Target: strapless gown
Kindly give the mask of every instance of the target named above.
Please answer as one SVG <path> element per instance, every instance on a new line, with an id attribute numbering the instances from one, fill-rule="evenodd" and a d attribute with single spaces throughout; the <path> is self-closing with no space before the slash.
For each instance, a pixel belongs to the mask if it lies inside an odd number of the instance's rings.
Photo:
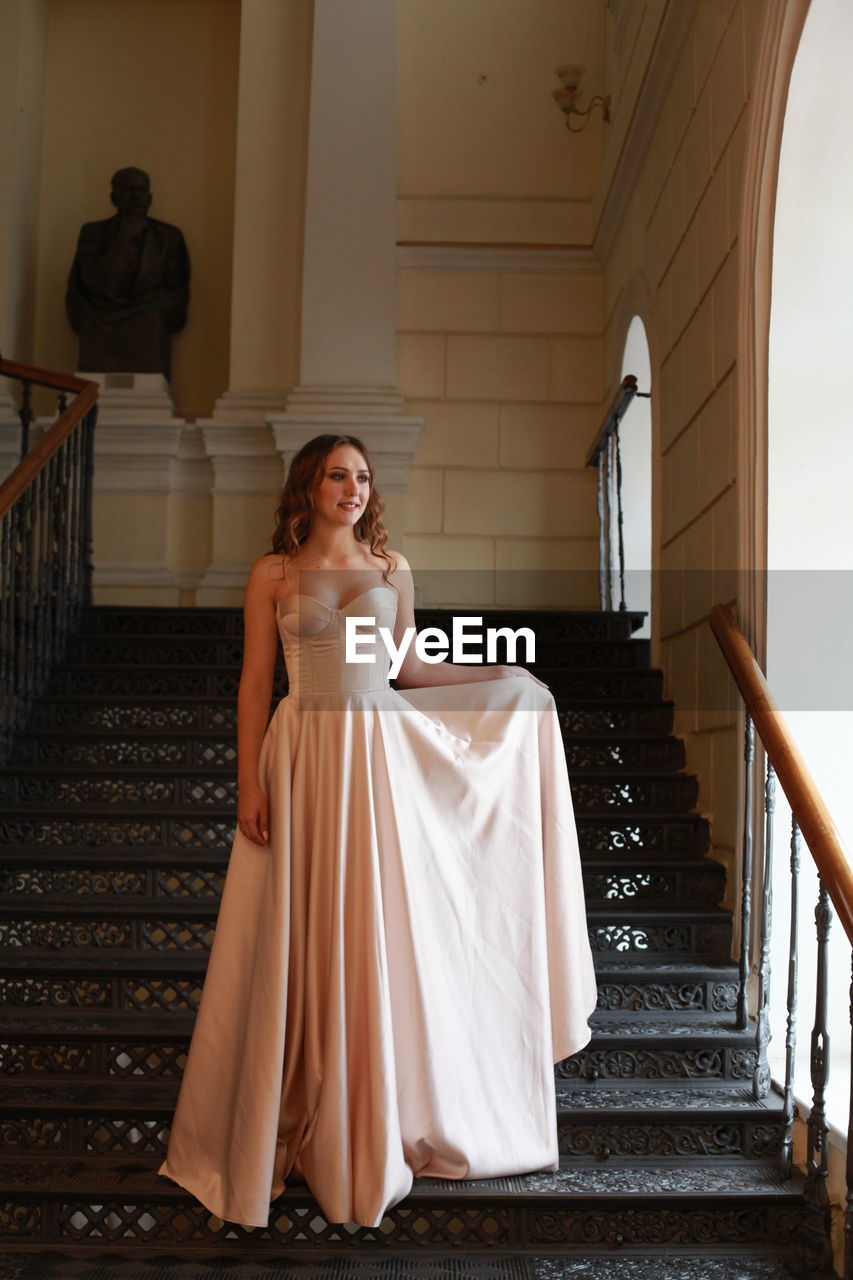
<path id="1" fill-rule="evenodd" d="M 389 661 L 357 665 L 344 662 L 345 618 L 351 614 L 393 629 L 397 595 L 388 585 L 371 588 L 338 610 L 300 596 L 297 614 L 278 613 L 290 691 L 278 704 L 263 742 L 259 772 L 271 811 L 270 847 L 258 847 L 238 832 L 233 843 L 207 974 L 161 1174 L 180 1184 L 217 1217 L 256 1228 L 268 1225 L 270 1205 L 293 1176 L 306 1180 L 328 1222 L 378 1226 L 385 1211 L 409 1194 L 414 1175 L 471 1180 L 558 1167 L 554 1064 L 587 1044 L 596 988 L 586 925 L 578 846 L 561 735 L 551 693 L 524 676 L 397 692 L 388 685 Z"/>

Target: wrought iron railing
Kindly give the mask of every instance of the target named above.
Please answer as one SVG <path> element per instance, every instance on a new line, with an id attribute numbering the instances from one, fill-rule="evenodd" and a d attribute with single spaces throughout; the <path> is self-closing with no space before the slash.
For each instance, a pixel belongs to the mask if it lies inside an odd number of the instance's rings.
<path id="1" fill-rule="evenodd" d="M 54 662 L 62 657 L 68 636 L 76 630 L 82 607 L 91 601 L 93 444 L 98 388 L 95 383 L 0 359 L 0 376 L 20 382 L 21 461 L 0 487 L 0 764 L 6 760 L 14 732 L 25 722 Z M 57 394 L 58 417 L 33 448 L 29 449 L 34 387 L 46 387 Z"/>
<path id="2" fill-rule="evenodd" d="M 747 641 L 727 606 L 717 604 L 711 612 L 711 626 L 745 703 L 744 776 L 744 808 L 742 845 L 738 1024 L 747 1028 L 752 936 L 757 935 L 758 985 L 755 1027 L 758 1068 L 752 1084 L 756 1098 L 765 1097 L 771 1082 L 767 1051 L 770 1035 L 770 993 L 773 868 L 773 824 L 777 777 L 791 809 L 790 866 L 791 884 L 783 1110 L 785 1125 L 780 1171 L 785 1178 L 792 1175 L 795 1065 L 798 1009 L 798 924 L 802 842 L 806 845 L 818 872 L 818 894 L 815 909 L 817 952 L 814 1024 L 811 1035 L 810 1075 L 813 1097 L 807 1128 L 805 1195 L 809 1209 L 801 1259 L 810 1270 L 832 1270 L 831 1209 L 828 1191 L 829 1145 L 826 1100 L 829 1077 L 828 982 L 829 938 L 834 909 L 853 947 L 853 870 L 830 815 L 776 705 Z M 757 921 L 753 932 L 752 910 L 755 732 L 765 750 L 763 846 Z M 844 1218 L 845 1247 L 844 1280 L 853 1280 L 853 1084 L 851 1080 L 846 1159 L 847 1194 Z M 853 983 L 849 993 L 851 1026 L 853 1030 Z"/>
<path id="3" fill-rule="evenodd" d="M 605 416 L 603 424 L 588 453 L 585 466 L 597 466 L 598 480 L 599 554 L 599 583 L 600 605 L 603 610 L 613 610 L 618 578 L 619 610 L 626 611 L 625 584 L 625 561 L 623 527 L 622 469 L 620 438 L 620 423 L 635 396 L 649 397 L 650 392 L 639 392 L 636 376 L 628 375 L 623 379 L 612 403 Z"/>

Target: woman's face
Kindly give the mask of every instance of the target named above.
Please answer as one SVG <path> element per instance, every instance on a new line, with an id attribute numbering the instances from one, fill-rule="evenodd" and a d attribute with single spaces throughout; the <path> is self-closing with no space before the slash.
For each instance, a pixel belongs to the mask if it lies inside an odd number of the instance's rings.
<path id="1" fill-rule="evenodd" d="M 325 460 L 323 472 L 314 489 L 314 507 L 315 517 L 323 518 L 334 524 L 354 527 L 363 514 L 370 494 L 369 474 L 364 457 L 352 445 L 342 445 L 333 450 Z"/>

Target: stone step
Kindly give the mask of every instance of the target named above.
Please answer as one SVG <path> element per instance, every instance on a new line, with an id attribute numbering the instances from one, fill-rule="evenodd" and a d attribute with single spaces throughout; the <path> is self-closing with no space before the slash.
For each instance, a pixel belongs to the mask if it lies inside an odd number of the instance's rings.
<path id="1" fill-rule="evenodd" d="M 71 638 L 62 667 L 75 671 L 87 666 L 134 665 L 158 667 L 191 665 L 224 669 L 240 668 L 243 656 L 242 637 L 145 637 L 83 636 Z M 597 668 L 605 670 L 636 670 L 649 666 L 649 644 L 647 640 L 617 639 L 550 639 L 543 633 L 538 620 L 529 622 L 535 637 L 535 661 L 528 663 L 523 636 L 514 656 L 510 656 L 503 641 L 498 646 L 497 661 L 520 661 L 526 666 Z M 483 615 L 483 627 L 496 625 L 489 616 Z"/>
<path id="2" fill-rule="evenodd" d="M 152 816 L 150 811 L 103 811 L 91 815 L 76 808 L 73 816 L 44 818 L 39 810 L 34 812 L 20 811 L 0 816 L 0 841 L 3 845 L 37 847 L 40 851 L 59 847 L 122 848 L 179 848 L 185 850 L 218 850 L 227 852 L 233 840 L 235 828 L 233 808 L 207 812 L 198 818 Z M 630 818 L 607 813 L 579 810 L 575 815 L 582 857 L 605 861 L 614 856 L 641 860 L 700 857 L 709 848 L 709 829 L 707 821 L 695 814 L 661 815 L 639 813 Z"/>
<path id="3" fill-rule="evenodd" d="M 68 953 L 67 964 L 56 950 L 22 952 L 19 947 L 2 953 L 5 976 L 0 976 L 0 994 L 9 1010 L 25 1008 L 61 1009 L 66 1004 L 75 1016 L 91 1009 L 128 1010 L 136 1017 L 160 1009 L 196 1011 L 207 963 L 207 951 L 205 947 L 187 948 L 85 950 L 79 947 Z M 659 1017 L 663 1013 L 695 1019 L 696 1014 L 734 1017 L 738 987 L 738 973 L 732 962 L 702 963 L 683 956 L 652 964 L 646 952 L 597 952 L 594 957 L 598 992 L 599 1021 L 606 1014 Z"/>
<path id="4" fill-rule="evenodd" d="M 24 816 L 29 809 L 46 816 L 58 809 L 65 813 L 70 805 L 91 813 L 114 812 L 120 807 L 144 806 L 149 816 L 236 807 L 237 785 L 233 767 L 228 774 L 208 774 L 184 766 L 158 770 L 126 770 L 120 766 L 94 773 L 83 765 L 58 771 L 54 768 L 9 772 L 0 777 L 0 804 Z M 590 768 L 570 779 L 574 810 L 602 810 L 616 814 L 629 812 L 673 814 L 692 811 L 698 797 L 698 780 L 692 775 L 670 773 L 614 774 Z"/>
<path id="5" fill-rule="evenodd" d="M 174 963 L 165 966 L 118 964 L 111 955 L 99 967 L 94 956 L 87 967 L 76 964 L 66 972 L 58 963 L 10 966 L 1 982 L 5 1008 L 0 1018 L 0 1068 L 5 1078 L 169 1078 L 181 1075 L 203 980 L 203 967 Z M 554 1067 L 558 1078 L 584 1083 L 606 1080 L 611 1087 L 623 1082 L 690 1082 L 694 1084 L 748 1083 L 755 1063 L 754 1030 L 737 1031 L 732 1014 L 708 1014 L 678 1010 L 644 1014 L 596 1012 L 591 1022 L 593 1036 L 588 1047 Z"/>
<path id="6" fill-rule="evenodd" d="M 119 664 L 100 666 L 58 666 L 52 672 L 46 694 L 47 699 L 58 697 L 89 698 L 96 695 L 106 697 L 159 699 L 182 702 L 190 700 L 230 699 L 236 697 L 240 671 L 195 665 L 173 666 L 162 669 L 152 665 L 130 667 Z M 655 668 L 625 672 L 606 672 L 597 668 L 568 670 L 537 665 L 537 674 L 549 687 L 556 700 L 571 703 L 575 701 L 617 703 L 625 701 L 653 703 L 661 699 L 663 687 L 663 673 Z M 284 693 L 287 686 L 282 682 L 279 692 Z"/>
<path id="7" fill-rule="evenodd" d="M 0 905 L 11 895 L 115 894 L 123 896 L 147 896 L 157 900 L 218 899 L 222 890 L 229 854 L 226 849 L 195 854 L 153 847 L 134 851 L 50 848 L 34 854 L 32 848 L 7 846 L 3 851 L 3 865 L 0 869 Z M 648 860 L 638 866 L 629 860 L 615 861 L 608 857 L 605 866 L 597 867 L 593 858 L 584 860 L 583 880 L 588 906 L 627 901 L 651 907 L 693 902 L 711 906 L 719 904 L 725 885 L 725 867 L 707 858 L 670 862 Z"/>
<path id="8" fill-rule="evenodd" d="M 89 1242 L 103 1249 L 113 1244 L 217 1246 L 242 1251 L 251 1238 L 253 1248 L 297 1246 L 300 1251 L 332 1253 L 374 1243 L 411 1249 L 548 1247 L 590 1252 L 591 1243 L 608 1250 L 615 1244 L 686 1248 L 780 1246 L 790 1242 L 802 1215 L 802 1179 L 785 1182 L 765 1164 L 750 1161 L 698 1160 L 679 1167 L 652 1163 L 591 1165 L 562 1162 L 558 1171 L 513 1175 L 467 1182 L 417 1178 L 410 1196 L 390 1209 L 379 1228 L 332 1226 L 325 1222 L 305 1183 L 292 1182 L 271 1209 L 269 1227 L 260 1232 L 222 1224 L 179 1187 L 156 1175 L 159 1155 L 105 1158 L 33 1152 L 25 1162 L 13 1155 L 0 1158 L 0 1191 L 19 1246 L 29 1235 L 51 1245 Z"/>
<path id="9" fill-rule="evenodd" d="M 619 1161 L 650 1158 L 674 1161 L 704 1157 L 761 1159 L 778 1156 L 783 1129 L 782 1099 L 777 1093 L 757 1102 L 748 1089 L 578 1089 L 561 1081 L 557 1094 L 557 1121 L 561 1155 L 569 1161 Z M 5 1147 L 25 1154 L 38 1149 L 88 1156 L 165 1154 L 171 1120 L 178 1097 L 179 1081 L 91 1080 L 38 1084 L 16 1079 L 7 1082 L 0 1098 L 0 1119 Z"/>
<path id="10" fill-rule="evenodd" d="M 711 1255 L 707 1247 L 693 1253 L 675 1246 L 659 1255 L 623 1247 L 614 1255 L 615 1239 L 610 1250 L 597 1255 L 576 1248 L 547 1252 L 547 1245 L 525 1251 L 500 1250 L 483 1253 L 469 1249 L 446 1254 L 441 1248 L 414 1256 L 394 1250 L 359 1247 L 358 1251 L 323 1262 L 291 1251 L 282 1252 L 271 1246 L 263 1248 L 262 1261 L 254 1256 L 254 1248 L 243 1242 L 248 1258 L 216 1251 L 182 1248 L 180 1253 L 161 1245 L 156 1252 L 156 1273 L 144 1256 L 152 1251 L 119 1249 L 113 1243 L 93 1253 L 91 1246 L 65 1243 L 61 1248 L 39 1250 L 38 1254 L 3 1251 L 7 1275 L 15 1280 L 95 1280 L 92 1265 L 101 1253 L 110 1280 L 383 1280 L 797 1280 L 802 1275 L 773 1252 L 755 1246 L 725 1247 Z M 836 1280 L 834 1274 L 811 1272 L 811 1280 Z"/>
<path id="11" fill-rule="evenodd" d="M 230 607 L 208 607 L 176 608 L 149 606 L 91 606 L 82 613 L 81 630 L 84 635 L 121 638 L 157 636 L 165 638 L 184 636 L 202 637 L 241 636 L 243 628 L 242 609 Z M 445 627 L 452 616 L 481 616 L 488 619 L 488 625 L 526 625 L 532 620 L 543 636 L 547 634 L 557 639 L 629 639 L 642 624 L 644 614 L 630 611 L 497 609 L 445 609 L 431 607 L 416 609 L 416 622 L 419 627 L 438 625 Z"/>
<path id="12" fill-rule="evenodd" d="M 237 768 L 236 734 L 197 734 L 184 729 L 165 735 L 151 731 L 105 737 L 98 729 L 32 730 L 17 739 L 8 768 L 11 772 L 25 768 L 30 776 L 84 769 L 119 769 L 124 773 L 152 768 L 183 769 L 231 777 Z M 681 770 L 685 761 L 684 742 L 671 736 L 625 738 L 597 735 L 566 736 L 565 746 L 570 773 L 594 770 L 620 776 L 624 773 L 657 774 Z"/>
<path id="13" fill-rule="evenodd" d="M 120 739 L 128 733 L 167 732 L 171 735 L 236 735 L 236 702 L 234 697 L 181 702 L 158 699 L 147 701 L 115 694 L 110 696 L 62 697 L 54 696 L 36 701 L 27 732 L 52 734 L 68 732 L 95 731 L 107 740 Z M 558 704 L 558 716 L 565 741 L 579 735 L 630 737 L 671 734 L 674 710 L 672 701 L 652 702 L 625 700 L 620 704 L 585 701 L 578 697 L 569 708 Z"/>
<path id="14" fill-rule="evenodd" d="M 215 900 L 181 901 L 102 894 L 93 896 L 74 894 L 52 896 L 19 894 L 5 897 L 0 908 L 0 948 L 61 948 L 69 965 L 73 962 L 68 947 L 97 947 L 105 953 L 123 949 L 166 951 L 208 950 L 212 943 L 219 903 Z M 661 958 L 721 959 L 728 956 L 731 939 L 731 914 L 716 908 L 655 910 L 631 900 L 588 908 L 587 917 L 590 945 L 595 953 L 652 953 Z"/>

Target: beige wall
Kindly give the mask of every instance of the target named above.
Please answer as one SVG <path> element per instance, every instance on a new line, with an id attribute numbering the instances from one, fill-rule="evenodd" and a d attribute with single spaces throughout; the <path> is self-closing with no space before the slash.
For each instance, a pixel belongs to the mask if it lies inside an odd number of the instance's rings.
<path id="1" fill-rule="evenodd" d="M 667 693 L 676 699 L 678 732 L 687 737 L 688 767 L 700 776 L 700 808 L 712 821 L 713 846 L 722 860 L 732 863 L 736 846 L 737 776 L 739 754 L 734 693 L 706 619 L 713 603 L 734 601 L 741 550 L 738 543 L 738 444 L 739 244 L 744 156 L 762 7 L 758 0 L 699 0 L 636 183 L 605 265 L 605 307 L 606 383 L 611 391 L 619 377 L 622 346 L 634 296 L 648 299 L 643 318 L 649 332 L 653 370 L 655 533 L 657 604 L 655 635 L 659 660 L 666 673 Z M 644 39 L 641 24 L 626 25 L 617 62 L 631 60 L 625 42 Z"/>
<path id="2" fill-rule="evenodd" d="M 593 208 L 604 127 L 596 114 L 584 132 L 570 138 L 550 91 L 560 86 L 555 67 L 582 61 L 589 69 L 586 86 L 600 88 L 604 9 L 583 0 L 537 0 L 533 22 L 530 7 L 510 0 L 398 0 L 399 95 L 398 236 L 403 249 L 398 281 L 398 379 L 410 412 L 423 416 L 425 425 L 411 472 L 405 550 L 421 569 L 478 569 L 480 589 L 487 594 L 488 571 L 517 570 L 496 587 L 495 601 L 597 607 L 595 476 L 583 463 L 600 421 L 603 386 L 603 277 L 591 254 Z M 568 585 L 530 574 L 529 570 L 579 570 Z"/>
<path id="3" fill-rule="evenodd" d="M 598 123 L 568 145 L 560 114 L 550 94 L 559 85 L 554 67 L 579 60 L 599 63 L 601 30 L 599 7 L 586 0 L 536 0 L 534 5 L 505 0 L 398 0 L 399 98 L 399 236 L 403 242 L 575 243 L 589 243 L 592 202 L 599 162 L 601 134 Z"/>
<path id="4" fill-rule="evenodd" d="M 534 570 L 589 570 L 572 581 L 573 599 L 533 601 L 521 594 L 514 601 L 597 607 L 597 539 L 594 471 L 584 468 L 585 455 L 599 425 L 602 384 L 601 333 L 603 282 L 599 272 L 567 273 L 535 272 L 530 263 L 527 270 L 453 268 L 402 269 L 399 276 L 399 372 L 410 410 L 424 417 L 425 426 L 412 466 L 405 552 L 422 569 Z M 523 592 L 522 572 L 516 581 L 505 580 L 501 602 L 508 603 L 505 591 Z"/>
<path id="5" fill-rule="evenodd" d="M 238 0 L 47 0 L 48 16 L 34 352 L 37 362 L 57 369 L 74 369 L 77 345 L 64 314 L 65 283 L 81 222 L 110 216 L 109 179 L 116 168 L 132 164 L 146 169 L 152 178 L 152 216 L 179 225 L 187 240 L 193 271 L 189 324 L 173 346 L 173 391 L 180 414 L 193 417 L 210 412 L 215 400 L 227 386 L 229 312 L 234 186 L 235 122 L 240 7 Z"/>
<path id="6" fill-rule="evenodd" d="M 0 351 L 5 357 L 27 363 L 31 361 L 37 251 L 36 236 L 39 187 L 46 16 L 44 0 L 5 0 L 0 13 Z"/>

